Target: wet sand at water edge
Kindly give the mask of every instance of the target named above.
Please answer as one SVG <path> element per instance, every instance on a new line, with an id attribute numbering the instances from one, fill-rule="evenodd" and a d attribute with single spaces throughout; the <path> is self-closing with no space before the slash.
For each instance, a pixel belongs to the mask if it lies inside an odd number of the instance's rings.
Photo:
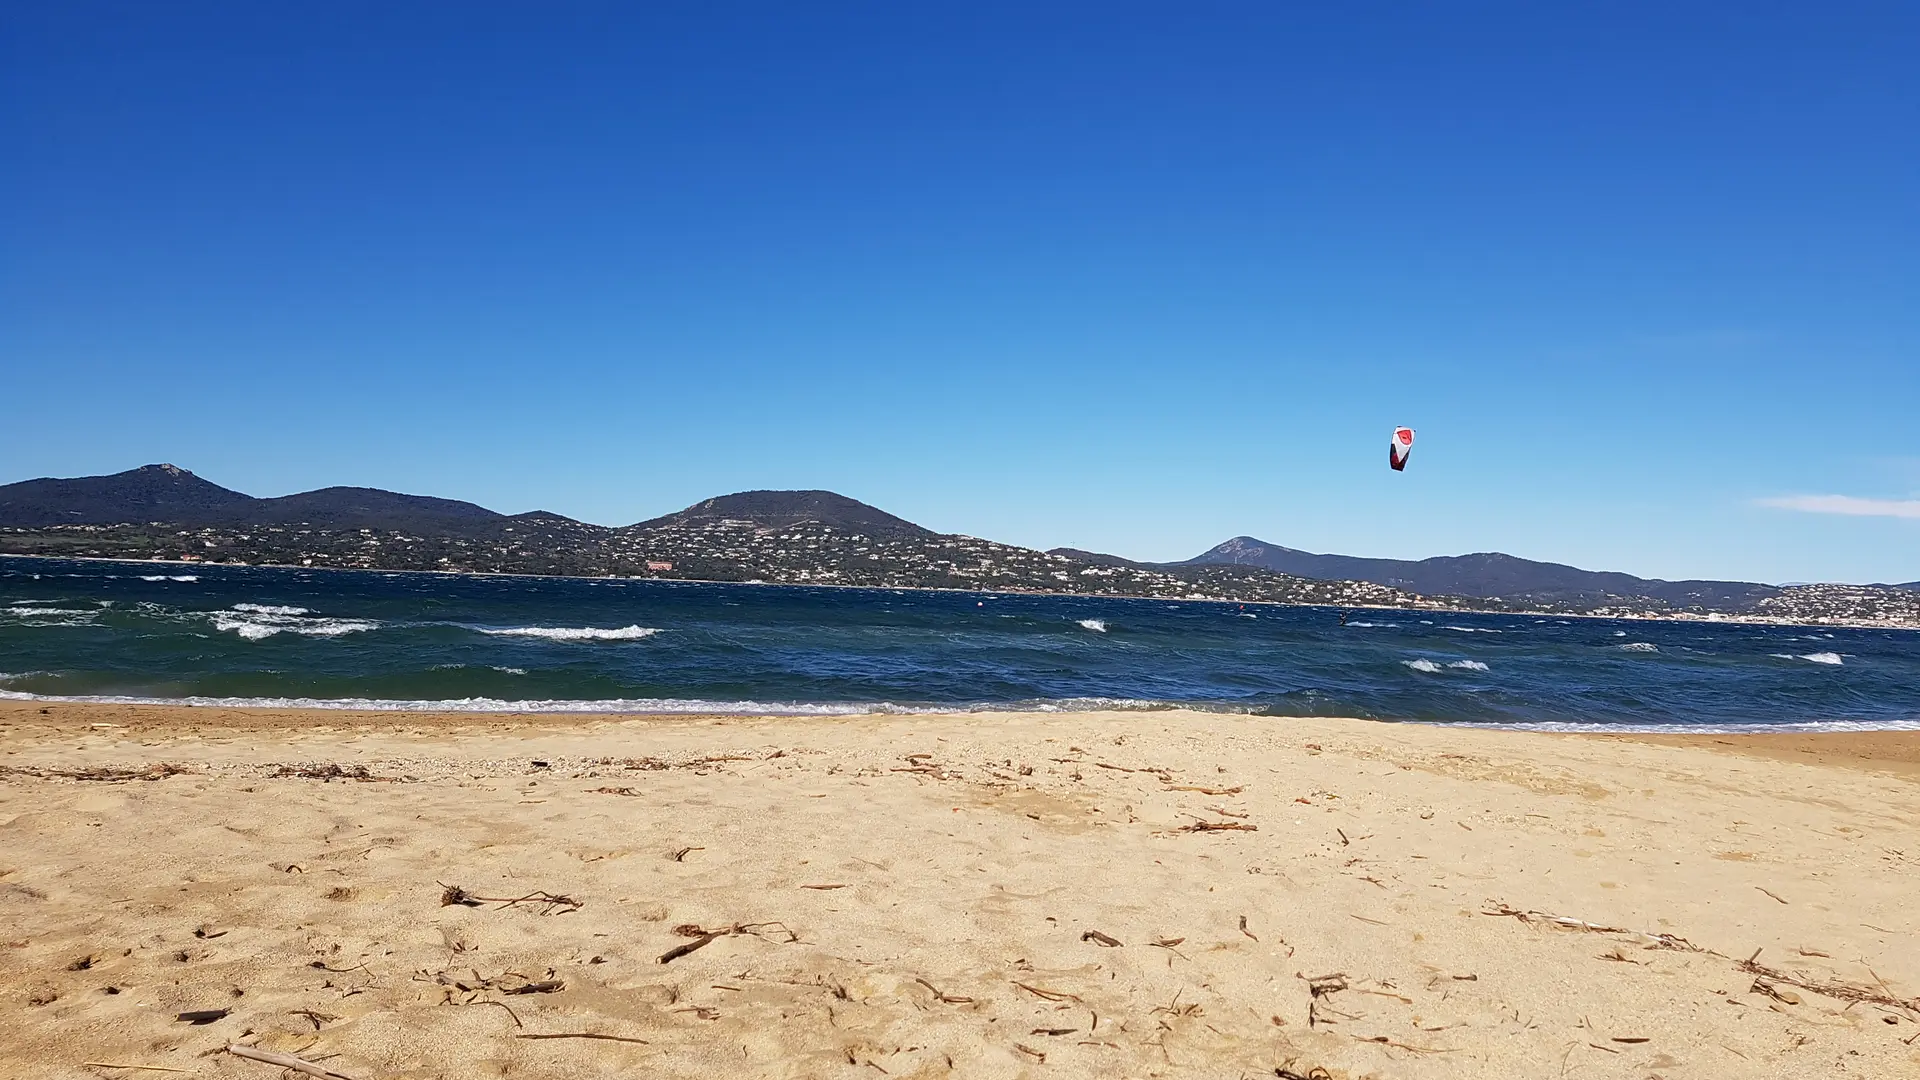
<path id="1" fill-rule="evenodd" d="M 426 715 L 0 702 L 0 1076 L 275 1078 L 282 1069 L 225 1051 L 230 1044 L 299 1058 L 346 1077 L 1277 1077 L 1886 1078 L 1920 1074 L 1920 733 L 1602 737 L 1174 712 L 695 718 Z"/>

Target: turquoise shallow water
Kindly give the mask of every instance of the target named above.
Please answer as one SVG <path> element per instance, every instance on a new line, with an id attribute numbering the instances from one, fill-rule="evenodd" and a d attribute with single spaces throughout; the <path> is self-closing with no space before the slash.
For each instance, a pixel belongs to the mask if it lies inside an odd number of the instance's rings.
<path id="1" fill-rule="evenodd" d="M 1554 728 L 1586 726 L 1726 730 L 1749 727 L 1920 728 L 1920 632 L 1355 610 L 1344 626 L 1333 609 L 1163 601 L 574 579 L 510 578 L 0 558 L 0 696 L 499 710 L 848 712 L 870 709 L 1193 707 L 1269 716 L 1322 715 Z"/>

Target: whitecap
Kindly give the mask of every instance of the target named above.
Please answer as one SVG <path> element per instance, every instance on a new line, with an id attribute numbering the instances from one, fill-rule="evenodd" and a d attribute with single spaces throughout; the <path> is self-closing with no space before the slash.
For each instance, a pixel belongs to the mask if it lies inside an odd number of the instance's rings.
<path id="1" fill-rule="evenodd" d="M 1078 620 L 1078 625 L 1086 629 L 1097 632 L 1103 633 L 1107 632 L 1108 626 L 1104 620 L 1090 618 Z"/>
<path id="2" fill-rule="evenodd" d="M 1811 662 L 1828 665 L 1839 666 L 1844 663 L 1841 655 L 1833 652 L 1817 652 L 1809 654 L 1801 654 L 1797 658 Z"/>
<path id="3" fill-rule="evenodd" d="M 1448 668 L 1480 671 L 1484 672 L 1490 670 L 1489 665 L 1482 662 L 1471 660 L 1453 661 L 1446 665 Z"/>
<path id="4" fill-rule="evenodd" d="M 234 604 L 231 610 L 258 614 L 295 616 L 309 614 L 311 609 L 294 606 L 267 605 L 248 603 Z"/>
<path id="5" fill-rule="evenodd" d="M 1658 652 L 1658 648 L 1654 643 L 1640 642 L 1631 642 L 1617 646 L 1620 650 L 1624 651 L 1644 653 L 1653 653 Z"/>
<path id="6" fill-rule="evenodd" d="M 1613 632 L 1613 637 L 1624 637 L 1628 635 L 1625 630 L 1617 630 Z"/>
<path id="7" fill-rule="evenodd" d="M 1431 660 L 1422 658 L 1408 661 L 1400 661 L 1406 666 L 1416 671 L 1427 673 L 1438 673 L 1443 669 Z"/>
<path id="8" fill-rule="evenodd" d="M 490 669 L 496 671 L 515 676 L 523 676 L 527 674 L 526 669 L 514 667 L 493 665 Z"/>
<path id="9" fill-rule="evenodd" d="M 621 628 L 573 627 L 539 627 L 477 628 L 481 633 L 494 636 L 517 636 L 559 641 L 620 641 L 645 639 L 662 631 L 657 628 L 631 625 Z"/>
<path id="10" fill-rule="evenodd" d="M 199 579 L 197 575 L 140 575 L 140 580 L 151 582 L 167 581 L 184 582 L 197 582 Z"/>
<path id="11" fill-rule="evenodd" d="M 1446 625 L 1441 628 L 1461 632 L 1471 633 L 1475 632 L 1494 633 L 1502 633 L 1503 631 L 1496 629 L 1450 625 Z"/>
<path id="12" fill-rule="evenodd" d="M 377 621 L 349 619 L 312 619 L 289 615 L 255 613 L 233 614 L 219 612 L 210 614 L 209 618 L 216 630 L 234 633 L 246 640 L 262 640 L 284 632 L 307 636 L 332 637 L 376 629 L 380 625 Z"/>

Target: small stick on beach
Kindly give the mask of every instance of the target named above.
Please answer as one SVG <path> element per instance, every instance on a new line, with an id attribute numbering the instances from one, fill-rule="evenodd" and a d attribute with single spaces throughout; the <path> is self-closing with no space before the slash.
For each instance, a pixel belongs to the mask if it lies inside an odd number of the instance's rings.
<path id="1" fill-rule="evenodd" d="M 1058 1002 L 1067 1001 L 1083 1003 L 1082 999 L 1076 995 L 1065 992 L 1049 990 L 1032 986 L 1021 982 L 1016 981 L 1011 984 L 1017 987 L 1045 1000 Z"/>
<path id="2" fill-rule="evenodd" d="M 1164 789 L 1171 792 L 1192 792 L 1215 796 L 1234 795 L 1244 792 L 1244 786 L 1237 786 L 1225 788 L 1217 788 L 1189 785 L 1174 785 Z"/>
<path id="3" fill-rule="evenodd" d="M 538 1040 L 553 1039 L 586 1039 L 650 1045 L 647 1040 L 636 1038 L 594 1033 L 524 1033 L 514 1036 L 520 1039 Z"/>
<path id="4" fill-rule="evenodd" d="M 916 977 L 914 981 L 928 989 L 934 996 L 937 1001 L 948 1004 L 968 1004 L 976 1002 L 974 998 L 961 996 L 948 995 L 923 978 Z"/>
<path id="5" fill-rule="evenodd" d="M 296 1071 L 327 1080 L 353 1080 L 353 1078 L 312 1062 L 292 1056 L 236 1044 L 230 1044 L 225 1047 L 226 1052 L 236 1056 Z"/>
<path id="6" fill-rule="evenodd" d="M 717 933 L 705 933 L 698 938 L 676 947 L 663 954 L 658 958 L 657 963 L 664 965 L 709 945 L 721 935 Z"/>

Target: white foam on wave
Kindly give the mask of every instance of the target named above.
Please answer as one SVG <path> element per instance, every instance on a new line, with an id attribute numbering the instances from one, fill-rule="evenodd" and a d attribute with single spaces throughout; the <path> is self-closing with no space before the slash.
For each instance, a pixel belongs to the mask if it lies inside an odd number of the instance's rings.
<path id="1" fill-rule="evenodd" d="M 233 604 L 232 610 L 259 614 L 297 616 L 309 614 L 311 609 L 294 606 L 267 605 L 248 603 Z"/>
<path id="2" fill-rule="evenodd" d="M 492 665 L 489 669 L 499 672 L 516 676 L 523 676 L 527 674 L 527 669 L 507 666 Z"/>
<path id="3" fill-rule="evenodd" d="M 198 575 L 140 575 L 140 580 L 151 582 L 170 581 L 191 583 L 199 580 Z"/>
<path id="4" fill-rule="evenodd" d="M 1244 707 L 1126 698 L 1093 697 L 944 705 L 902 704 L 889 701 L 822 703 L 653 698 L 639 699 L 540 699 L 514 700 L 484 697 L 409 700 L 356 698 L 324 699 L 298 697 L 160 697 L 109 695 L 48 695 L 0 689 L 0 699 L 99 704 L 180 705 L 203 707 L 305 709 L 401 712 L 544 713 L 579 714 L 695 714 L 784 716 L 925 715 L 1019 712 L 1194 711 L 1244 714 Z M 525 674 L 523 669 L 495 668 L 511 674 Z"/>
<path id="5" fill-rule="evenodd" d="M 373 620 L 311 618 L 295 615 L 253 612 L 236 613 L 216 612 L 208 615 L 215 630 L 234 633 L 246 640 L 258 641 L 283 633 L 322 637 L 333 637 L 377 629 L 381 624 Z"/>
<path id="6" fill-rule="evenodd" d="M 1475 633 L 1502 633 L 1503 631 L 1497 629 L 1451 625 L 1445 625 L 1441 628 L 1458 632 Z"/>
<path id="7" fill-rule="evenodd" d="M 1398 628 L 1399 624 L 1389 623 L 1378 623 L 1359 621 L 1353 621 L 1344 625 L 1353 627 L 1376 628 Z"/>
<path id="8" fill-rule="evenodd" d="M 1443 670 L 1439 665 L 1430 660 L 1422 658 L 1413 660 L 1401 661 L 1402 664 L 1416 671 L 1427 673 L 1438 673 Z"/>
<path id="9" fill-rule="evenodd" d="M 51 616 L 58 615 L 83 615 L 90 616 L 98 613 L 98 609 L 79 609 L 42 606 L 27 606 L 23 604 L 16 606 L 11 606 L 6 609 L 7 614 L 22 617 Z"/>
<path id="10" fill-rule="evenodd" d="M 1086 629 L 1097 632 L 1103 633 L 1107 632 L 1108 628 L 1107 623 L 1103 620 L 1090 618 L 1086 619 L 1078 620 L 1078 625 Z"/>
<path id="11" fill-rule="evenodd" d="M 1843 657 L 1839 654 L 1831 652 L 1818 652 L 1820 653 L 1802 654 L 1772 653 L 1768 655 L 1773 658 L 1788 660 L 1796 659 L 1821 664 L 1833 666 L 1842 666 L 1844 662 Z"/>
<path id="12" fill-rule="evenodd" d="M 494 636 L 517 636 L 559 641 L 624 641 L 645 639 L 661 632 L 658 628 L 631 625 L 622 628 L 570 627 L 541 627 L 477 628 L 481 633 Z"/>
<path id="13" fill-rule="evenodd" d="M 1623 637 L 1627 636 L 1627 632 L 1623 630 L 1617 630 L 1613 632 L 1613 637 Z"/>
<path id="14" fill-rule="evenodd" d="M 1630 642 L 1617 647 L 1623 651 L 1645 653 L 1654 653 L 1659 651 L 1656 644 L 1644 642 Z"/>
<path id="15" fill-rule="evenodd" d="M 548 699 L 512 700 L 483 697 L 411 700 L 354 698 L 326 699 L 294 697 L 158 697 L 107 695 L 40 695 L 0 689 L 0 700 L 25 700 L 101 704 L 182 705 L 201 707 L 303 709 L 404 712 L 643 714 L 703 714 L 795 716 L 830 715 L 957 713 L 971 711 L 966 707 L 910 707 L 887 703 L 814 703 L 698 700 L 694 699 L 604 699 L 594 700 Z"/>
<path id="16" fill-rule="evenodd" d="M 1490 666 L 1482 662 L 1471 660 L 1453 661 L 1446 665 L 1448 668 L 1479 671 L 1490 671 Z"/>

